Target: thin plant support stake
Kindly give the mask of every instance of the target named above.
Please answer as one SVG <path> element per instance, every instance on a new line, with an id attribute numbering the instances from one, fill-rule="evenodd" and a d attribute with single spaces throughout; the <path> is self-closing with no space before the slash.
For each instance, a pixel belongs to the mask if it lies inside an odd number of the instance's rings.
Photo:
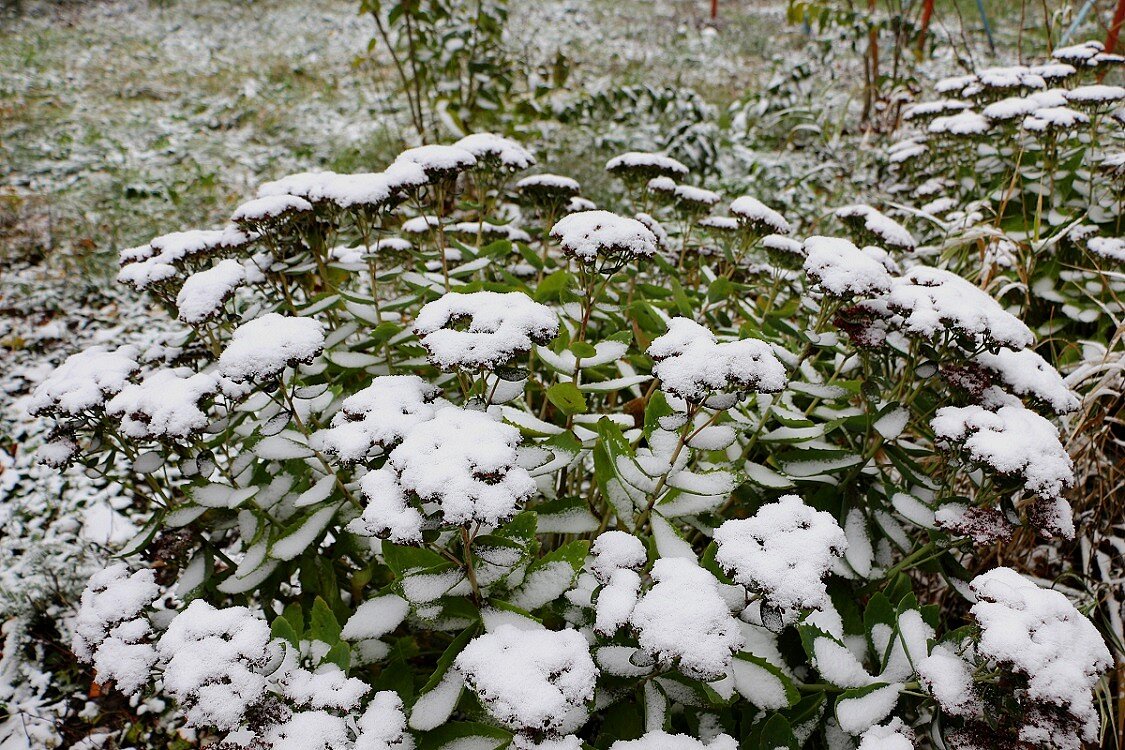
<path id="1" fill-rule="evenodd" d="M 1087 0 L 1079 11 L 1072 22 L 1065 31 L 1059 41 L 1059 46 L 1066 45 L 1069 40 L 1086 18 L 1097 0 Z"/>
<path id="2" fill-rule="evenodd" d="M 991 52 L 995 54 L 996 50 L 990 22 L 989 21 L 983 4 L 983 0 L 976 0 L 976 3 L 990 47 Z"/>

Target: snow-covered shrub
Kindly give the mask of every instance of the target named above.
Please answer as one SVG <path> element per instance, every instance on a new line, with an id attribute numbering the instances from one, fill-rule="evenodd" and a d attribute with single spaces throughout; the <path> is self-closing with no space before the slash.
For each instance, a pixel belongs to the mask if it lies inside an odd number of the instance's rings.
<path id="1" fill-rule="evenodd" d="M 43 459 L 108 476 L 147 522 L 90 585 L 76 620 L 75 655 L 93 666 L 102 688 L 167 702 L 171 726 L 226 747 L 283 748 L 734 748 L 738 736 L 754 747 L 904 747 L 932 734 L 961 749 L 988 743 L 1073 747 L 1097 733 L 1092 694 L 1109 662 L 1099 635 L 1067 598 L 1011 571 L 968 572 L 995 539 L 1014 534 L 1071 537 L 1072 464 L 1054 420 L 1079 402 L 1047 358 L 1030 350 L 1045 330 L 926 250 L 916 230 L 869 206 L 848 206 L 835 215 L 853 238 L 806 233 L 808 217 L 780 214 L 769 195 L 718 195 L 669 155 L 627 152 L 605 166 L 634 204 L 595 209 L 563 175 L 520 176 L 535 160 L 519 144 L 484 133 L 451 145 L 412 148 L 380 173 L 299 173 L 265 184 L 225 229 L 169 235 L 123 253 L 120 280 L 143 290 L 184 326 L 159 348 L 97 346 L 72 356 L 37 388 L 30 405 L 55 423 Z M 182 534 L 182 556 L 155 564 L 151 550 L 166 534 Z M 1042 635 L 1074 647 L 1024 648 Z"/>

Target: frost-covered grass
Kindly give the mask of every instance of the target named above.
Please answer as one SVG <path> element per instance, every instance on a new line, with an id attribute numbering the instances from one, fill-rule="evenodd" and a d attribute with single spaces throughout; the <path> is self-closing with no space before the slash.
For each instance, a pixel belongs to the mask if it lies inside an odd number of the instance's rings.
<path id="1" fill-rule="evenodd" d="M 104 253 L 139 242 L 163 226 L 193 226 L 226 215 L 236 199 L 263 174 L 304 164 L 352 169 L 386 155 L 398 139 L 397 128 L 387 129 L 388 107 L 379 69 L 352 69 L 352 60 L 364 50 L 371 28 L 349 2 L 318 3 L 313 12 L 304 3 L 282 0 L 247 6 L 217 1 L 168 4 L 117 1 L 86 4 L 28 3 L 20 16 L 5 17 L 0 33 L 0 181 L 26 204 L 24 222 L 39 224 L 35 233 L 63 250 Z"/>

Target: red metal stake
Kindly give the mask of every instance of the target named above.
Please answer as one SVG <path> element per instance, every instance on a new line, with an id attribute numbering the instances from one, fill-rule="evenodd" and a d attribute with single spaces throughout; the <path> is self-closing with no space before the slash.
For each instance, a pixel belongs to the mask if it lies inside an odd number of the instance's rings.
<path id="1" fill-rule="evenodd" d="M 718 0 L 711 0 L 711 19 L 713 20 L 717 18 L 718 12 Z"/>
<path id="2" fill-rule="evenodd" d="M 1122 27 L 1125 25 L 1125 0 L 1118 0 L 1118 2 L 1113 21 L 1109 29 L 1105 44 L 1105 53 L 1114 53 Z M 1108 69 L 1104 69 L 1098 78 L 1099 82 L 1103 79 Z"/>
<path id="3" fill-rule="evenodd" d="M 920 24 L 920 30 L 918 40 L 918 51 L 920 56 L 924 52 L 926 37 L 929 25 L 934 9 L 934 0 L 925 0 L 923 6 Z"/>

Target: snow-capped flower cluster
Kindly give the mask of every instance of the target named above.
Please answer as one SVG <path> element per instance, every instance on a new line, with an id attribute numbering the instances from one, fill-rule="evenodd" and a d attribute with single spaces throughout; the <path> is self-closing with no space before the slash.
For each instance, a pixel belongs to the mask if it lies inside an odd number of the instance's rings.
<path id="1" fill-rule="evenodd" d="M 416 318 L 414 328 L 434 363 L 445 369 L 491 369 L 529 352 L 534 344 L 547 344 L 558 334 L 559 322 L 555 312 L 520 292 L 500 293 L 483 291 L 467 294 L 449 293 L 423 307 Z"/>
<path id="2" fill-rule="evenodd" d="M 637 601 L 628 617 L 628 622 L 636 634 L 640 649 L 662 664 L 674 665 L 689 676 L 707 680 L 719 678 L 729 671 L 733 654 L 741 648 L 743 641 L 740 629 L 727 603 L 718 590 L 719 583 L 712 574 L 692 561 L 680 558 L 661 558 L 654 563 L 651 572 L 653 584 Z"/>
<path id="3" fill-rule="evenodd" d="M 276 313 L 268 313 L 240 325 L 233 333 L 230 342 L 219 359 L 219 369 L 222 375 L 236 381 L 249 379 L 264 380 L 277 377 L 288 367 L 309 363 L 323 351 L 325 338 L 323 324 L 313 318 L 302 318 L 286 316 Z"/>
<path id="4" fill-rule="evenodd" d="M 784 621 L 793 622 L 802 611 L 821 609 L 829 606 L 828 594 L 822 579 L 833 565 L 833 559 L 842 555 L 847 547 L 847 539 L 834 518 L 828 513 L 811 508 L 795 495 L 785 495 L 776 502 L 764 505 L 751 518 L 726 521 L 715 530 L 716 560 L 738 583 L 764 596 L 768 603 L 779 610 Z"/>
<path id="5" fill-rule="evenodd" d="M 954 273 L 937 268 L 918 266 L 894 281 L 885 299 L 889 307 L 902 316 L 901 329 L 910 334 L 930 340 L 945 331 L 953 331 L 989 347 L 1004 346 L 1014 349 L 1023 349 L 1032 343 L 1034 337 L 1027 325 L 1003 308 L 987 293 Z"/>
<path id="6" fill-rule="evenodd" d="M 657 239 L 653 232 L 640 221 L 601 210 L 592 210 L 573 213 L 559 220 L 551 229 L 551 236 L 557 239 L 565 253 L 584 263 L 591 264 L 601 259 L 618 264 L 655 254 L 657 247 Z"/>
<path id="7" fill-rule="evenodd" d="M 1057 428 L 1044 418 L 1016 403 L 1003 405 L 993 411 L 980 405 L 940 407 L 930 423 L 938 439 L 959 446 L 973 462 L 988 466 L 1000 475 L 1020 477 L 1026 489 L 1045 498 L 1058 498 L 1074 480 L 1072 461 L 1059 441 Z"/>
<path id="8" fill-rule="evenodd" d="M 803 265 L 805 272 L 818 288 L 833 296 L 842 298 L 871 295 L 887 291 L 891 286 L 891 275 L 881 261 L 862 251 L 848 240 L 834 237 L 814 236 L 806 239 L 804 243 L 805 259 Z"/>
<path id="9" fill-rule="evenodd" d="M 751 339 L 719 343 L 714 334 L 701 325 L 687 318 L 677 317 L 669 321 L 668 332 L 653 340 L 647 352 L 654 360 L 653 373 L 660 379 L 662 389 L 691 402 L 712 401 L 733 404 L 738 392 L 752 391 L 770 393 L 782 390 L 787 382 L 786 370 L 767 342 Z"/>
<path id="10" fill-rule="evenodd" d="M 422 537 L 423 517 L 411 502 L 416 497 L 423 505 L 432 504 L 445 525 L 481 524 L 494 525 L 512 516 L 535 492 L 537 486 L 526 470 L 517 464 L 518 430 L 495 420 L 487 414 L 453 407 L 436 410 L 432 418 L 410 428 L 400 444 L 390 452 L 386 466 L 363 477 L 362 486 L 369 503 L 353 528 L 369 535 L 386 535 L 397 541 L 417 541 Z"/>
<path id="11" fill-rule="evenodd" d="M 346 464 L 363 460 L 376 447 L 386 450 L 401 442 L 413 427 L 432 418 L 440 404 L 434 402 L 440 390 L 416 375 L 376 376 L 369 385 L 344 399 L 329 428 L 320 431 L 313 438 L 313 445 L 333 454 Z"/>
<path id="12" fill-rule="evenodd" d="M 133 438 L 182 438 L 203 429 L 208 424 L 208 416 L 199 407 L 200 400 L 214 393 L 218 387 L 218 378 L 208 373 L 186 374 L 169 369 L 160 369 L 150 373 L 138 384 L 129 383 L 106 404 L 106 413 L 120 418 L 123 432 Z"/>
<path id="13" fill-rule="evenodd" d="M 98 344 L 69 357 L 36 387 L 27 410 L 33 414 L 55 413 L 67 415 L 78 415 L 85 411 L 102 407 L 107 398 L 117 394 L 125 387 L 131 374 L 138 369 L 137 359 L 139 352 L 135 346 L 125 345 L 112 350 Z"/>
<path id="14" fill-rule="evenodd" d="M 555 733 L 584 723 L 587 703 L 593 699 L 598 672 L 584 637 L 576 630 L 554 631 L 536 628 L 521 629 L 511 625 L 502 625 L 494 631 L 475 638 L 457 657 L 455 664 L 491 715 L 509 727 L 526 733 L 535 732 Z"/>
<path id="15" fill-rule="evenodd" d="M 161 593 L 152 570 L 143 569 L 130 573 L 126 564 L 117 563 L 92 576 L 83 594 L 75 626 L 72 648 L 77 659 L 92 665 L 100 683 L 112 683 L 127 696 L 133 694 L 148 682 L 151 670 L 156 660 L 156 651 L 149 641 L 153 631 L 143 613 Z"/>
<path id="16" fill-rule="evenodd" d="M 1100 633 L 1062 593 L 1041 588 L 1009 568 L 999 567 L 977 576 L 970 585 L 978 600 L 971 611 L 982 631 L 977 648 L 981 656 L 1027 678 L 1026 701 L 1050 708 L 1039 713 L 1028 711 L 1033 718 L 1020 729 L 1020 740 L 1047 747 L 1080 748 L 1082 742 L 1093 742 L 1097 736 L 1098 714 L 1093 702 L 1092 690 L 1103 672 L 1111 666 L 1112 660 Z M 1063 717 L 1053 717 L 1049 709 L 1057 708 L 1063 711 Z"/>

